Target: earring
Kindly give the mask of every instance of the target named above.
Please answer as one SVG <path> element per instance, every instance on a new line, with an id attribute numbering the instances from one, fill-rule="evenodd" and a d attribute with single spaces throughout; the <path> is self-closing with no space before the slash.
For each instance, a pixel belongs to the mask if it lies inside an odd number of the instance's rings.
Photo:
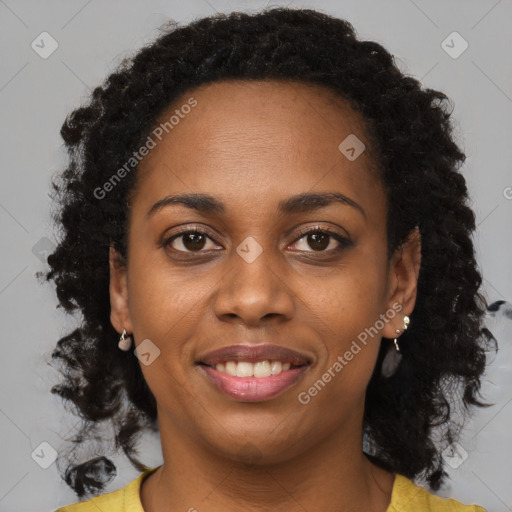
<path id="1" fill-rule="evenodd" d="M 384 358 L 381 369 L 381 374 L 386 378 L 390 377 L 395 373 L 398 366 L 402 358 L 402 354 L 400 351 L 397 338 L 394 338 L 394 348 L 390 346 Z M 408 316 L 404 316 L 404 324 L 403 331 L 407 330 L 410 320 Z M 401 331 L 397 329 L 395 333 L 400 334 Z"/>
<path id="2" fill-rule="evenodd" d="M 119 340 L 118 345 L 119 349 L 124 351 L 128 351 L 130 349 L 132 340 L 131 336 L 126 336 L 126 331 L 127 330 L 123 329 L 123 332 Z"/>
<path id="3" fill-rule="evenodd" d="M 403 331 L 407 330 L 410 320 L 408 316 L 406 314 L 404 317 Z M 394 341 L 395 348 L 397 352 L 401 352 L 400 351 L 398 343 L 397 338 L 395 338 Z M 395 333 L 400 334 L 401 331 L 397 329 Z"/>
<path id="4" fill-rule="evenodd" d="M 394 340 L 394 344 L 396 352 L 400 352 L 399 345 L 396 337 Z M 400 332 L 400 330 L 396 330 L 396 333 L 399 334 Z"/>

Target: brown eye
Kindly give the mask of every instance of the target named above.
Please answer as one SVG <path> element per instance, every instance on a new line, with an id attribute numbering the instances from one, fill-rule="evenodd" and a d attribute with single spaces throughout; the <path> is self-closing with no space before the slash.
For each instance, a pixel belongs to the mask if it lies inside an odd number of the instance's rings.
<path id="1" fill-rule="evenodd" d="M 351 244 L 350 240 L 332 231 L 326 230 L 322 230 L 317 228 L 301 233 L 300 237 L 294 243 L 294 245 L 299 244 L 300 240 L 304 240 L 303 247 L 302 249 L 299 246 L 298 250 L 305 250 L 306 252 L 325 252 L 336 251 L 343 247 L 350 246 Z M 313 249 L 312 251 L 308 251 L 307 247 Z"/>
<path id="2" fill-rule="evenodd" d="M 181 252 L 205 252 L 207 251 L 202 251 L 207 245 L 208 240 L 213 241 L 206 233 L 196 230 L 188 230 L 175 235 L 174 235 L 164 242 L 166 247 L 170 246 L 174 250 Z M 215 246 L 215 244 L 211 244 L 214 246 L 206 249 L 207 250 L 212 250 Z"/>
<path id="3" fill-rule="evenodd" d="M 317 250 L 323 251 L 328 247 L 329 243 L 331 237 L 329 235 L 322 233 L 313 233 L 306 236 L 309 245 L 312 249 Z"/>

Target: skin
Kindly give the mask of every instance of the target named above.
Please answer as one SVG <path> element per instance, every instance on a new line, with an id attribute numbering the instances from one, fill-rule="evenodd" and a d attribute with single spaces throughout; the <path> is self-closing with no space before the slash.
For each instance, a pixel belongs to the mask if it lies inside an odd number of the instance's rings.
<path id="1" fill-rule="evenodd" d="M 362 452 L 362 422 L 366 387 L 374 369 L 381 337 L 392 339 L 403 329 L 403 317 L 412 313 L 416 298 L 421 249 L 418 231 L 388 260 L 386 256 L 386 194 L 375 174 L 363 118 L 338 97 L 322 87 L 286 82 L 263 81 L 257 82 L 228 81 L 209 84 L 183 94 L 161 118 L 166 119 L 193 95 L 198 105 L 173 128 L 139 165 L 138 182 L 130 204 L 127 265 L 123 265 L 113 247 L 110 252 L 111 321 L 117 331 L 133 334 L 136 345 L 149 338 L 161 352 L 151 364 L 140 367 L 156 399 L 164 465 L 144 480 L 140 494 L 145 512 L 196 509 L 200 511 L 262 511 L 272 504 L 272 511 L 339 510 L 384 512 L 390 503 L 394 476 L 369 462 Z M 250 344 L 276 343 L 308 354 L 314 361 L 298 384 L 267 402 L 243 403 L 227 397 L 211 385 L 195 362 L 200 353 L 243 342 Z M 307 405 L 300 404 L 298 394 L 309 389 L 349 348 L 358 335 L 398 303 L 402 308 Z M 309 212 L 279 215 L 277 203 L 295 194 L 334 191 L 349 197 L 366 212 L 337 202 Z M 200 212 L 181 205 L 168 206 L 148 217 L 146 212 L 165 195 L 184 193 L 208 193 L 224 203 L 225 213 Z M 349 238 L 353 244 L 343 248 L 332 236 L 321 246 L 299 230 L 318 226 Z M 350 162 L 337 147 L 352 132 L 366 144 L 366 151 Z M 160 242 L 178 232 L 178 228 L 197 228 L 215 237 L 195 246 L 186 235 L 163 247 Z M 264 250 L 252 264 L 241 258 L 235 249 L 250 235 Z"/>

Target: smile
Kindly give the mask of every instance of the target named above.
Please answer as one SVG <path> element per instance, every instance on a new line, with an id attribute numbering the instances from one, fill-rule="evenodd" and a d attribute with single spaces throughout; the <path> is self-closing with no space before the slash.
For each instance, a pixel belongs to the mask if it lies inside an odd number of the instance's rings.
<path id="1" fill-rule="evenodd" d="M 268 377 L 272 375 L 278 375 L 285 371 L 289 370 L 291 366 L 290 362 L 272 361 L 265 360 L 253 363 L 246 361 L 229 361 L 225 363 L 220 363 L 216 364 L 215 369 L 220 372 L 239 377 L 255 377 L 259 378 L 264 377 Z"/>
<path id="2" fill-rule="evenodd" d="M 290 363 L 281 364 L 278 360 L 274 370 L 281 366 L 279 373 L 256 377 L 254 373 L 258 374 L 260 370 L 256 369 L 260 366 L 267 366 L 264 370 L 267 374 L 271 365 L 267 360 L 256 364 L 244 362 L 229 362 L 225 364 L 230 368 L 236 367 L 236 371 L 245 375 L 243 376 L 233 375 L 226 372 L 226 368 L 222 371 L 223 364 L 219 364 L 221 370 L 206 365 L 199 365 L 206 375 L 210 383 L 214 385 L 216 389 L 235 401 L 248 402 L 260 402 L 269 400 L 282 394 L 297 383 L 305 373 L 309 366 L 290 367 Z"/>
<path id="3" fill-rule="evenodd" d="M 294 350 L 282 346 L 269 344 L 257 345 L 240 344 L 221 348 L 208 353 L 200 357 L 197 363 L 207 377 L 208 382 L 224 395 L 236 401 L 254 402 L 270 400 L 285 392 L 299 381 L 312 363 L 312 357 Z"/>

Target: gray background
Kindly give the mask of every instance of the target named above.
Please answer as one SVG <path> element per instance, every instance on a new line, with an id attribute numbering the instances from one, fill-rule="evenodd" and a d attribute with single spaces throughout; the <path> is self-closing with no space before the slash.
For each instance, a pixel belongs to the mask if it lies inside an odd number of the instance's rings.
<path id="1" fill-rule="evenodd" d="M 0 310 L 3 333 L 1 342 L 0 453 L 0 512 L 49 511 L 77 499 L 60 479 L 54 462 L 44 469 L 39 465 L 50 460 L 51 449 L 44 442 L 58 449 L 62 444 L 60 437 L 69 433 L 77 421 L 48 390 L 59 381 L 57 372 L 47 364 L 56 341 L 73 328 L 77 319 L 67 318 L 55 309 L 57 302 L 52 287 L 39 285 L 33 274 L 45 268 L 44 256 L 56 239 L 50 219 L 50 176 L 66 163 L 59 133 L 63 120 L 121 60 L 158 35 L 158 28 L 169 18 L 184 22 L 220 11 L 242 10 L 255 11 L 267 5 L 266 0 L 244 1 L 199 0 L 186 2 L 169 1 L 30 1 L 0 0 L 0 42 L 3 54 L 0 81 L 1 135 L 0 170 L 1 174 L 0 213 L 2 264 L 0 270 Z M 458 139 L 468 157 L 463 169 L 471 193 L 479 227 L 475 239 L 487 300 L 512 300 L 511 230 L 512 210 L 511 131 L 512 119 L 511 0 L 453 1 L 400 0 L 376 1 L 367 0 L 302 2 L 297 0 L 274 4 L 316 8 L 351 21 L 361 37 L 378 41 L 396 56 L 401 69 L 422 80 L 425 85 L 441 90 L 454 100 Z M 502 349 L 489 368 L 483 391 L 494 406 L 476 413 L 459 443 L 464 451 L 455 456 L 461 464 L 450 470 L 452 485 L 438 494 L 480 504 L 495 512 L 512 510 L 512 439 L 512 362 L 510 322 L 504 318 L 488 318 Z M 106 491 L 124 486 L 139 475 L 123 457 L 113 456 L 119 472 Z M 45 30 L 58 42 L 58 49 L 46 59 L 41 58 L 30 45 Z M 157 437 L 147 435 L 140 445 L 147 465 L 161 464 L 161 454 Z M 440 44 L 456 30 L 470 46 L 457 58 L 450 57 Z M 452 52 L 461 50 L 461 41 L 447 39 Z"/>

